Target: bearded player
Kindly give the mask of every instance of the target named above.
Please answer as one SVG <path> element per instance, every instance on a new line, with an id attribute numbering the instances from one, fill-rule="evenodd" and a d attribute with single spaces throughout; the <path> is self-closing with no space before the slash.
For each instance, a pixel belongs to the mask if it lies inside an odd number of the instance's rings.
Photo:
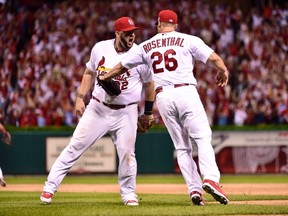
<path id="1" fill-rule="evenodd" d="M 138 112 L 137 104 L 141 99 L 142 86 L 144 88 L 145 96 L 145 111 L 147 119 L 153 118 L 152 110 L 154 98 L 154 84 L 149 68 L 145 65 L 140 65 L 115 78 L 119 84 L 121 91 L 120 96 L 110 96 L 99 86 L 95 80 L 98 75 L 104 74 L 108 71 L 118 62 L 125 58 L 129 52 L 138 46 L 134 44 L 135 38 L 135 32 L 138 28 L 130 17 L 121 17 L 114 23 L 115 39 L 112 39 L 96 43 L 91 52 L 90 60 L 86 63 L 86 67 L 79 90 L 78 90 L 75 108 L 77 112 L 81 117 L 77 126 L 69 143 L 56 160 L 53 165 L 44 186 L 40 199 L 44 203 L 51 203 L 52 197 L 58 189 L 63 179 L 69 170 L 80 156 L 96 141 L 108 133 L 111 135 L 112 140 L 115 145 L 119 160 L 118 175 L 118 180 L 120 188 L 120 194 L 125 205 L 134 206 L 139 205 L 136 193 L 136 183 L 137 165 L 135 155 L 135 146 L 137 126 Z M 86 108 L 83 100 L 86 94 L 94 84 L 94 89 L 90 101 Z"/>

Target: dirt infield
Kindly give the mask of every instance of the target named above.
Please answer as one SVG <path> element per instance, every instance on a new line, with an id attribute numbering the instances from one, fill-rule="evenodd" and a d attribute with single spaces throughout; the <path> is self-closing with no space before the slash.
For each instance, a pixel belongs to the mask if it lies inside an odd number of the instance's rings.
<path id="1" fill-rule="evenodd" d="M 288 195 L 288 183 L 274 184 L 222 184 L 223 188 L 228 195 L 236 194 L 249 195 Z M 150 193 L 159 194 L 187 194 L 187 189 L 185 184 L 137 184 L 137 193 L 140 194 Z M 61 192 L 100 192 L 119 193 L 119 186 L 116 184 L 62 184 L 58 191 Z M 36 184 L 11 184 L 6 187 L 0 189 L 0 191 L 22 191 L 41 192 L 44 185 Z M 230 204 L 251 204 L 288 205 L 288 200 L 275 200 L 271 201 L 268 200 L 264 201 L 231 201 Z"/>
<path id="2" fill-rule="evenodd" d="M 227 194 L 232 194 L 255 195 L 288 195 L 288 183 L 266 184 L 256 184 L 244 183 L 242 184 L 222 184 L 222 188 L 224 189 Z M 185 184 L 137 184 L 137 193 L 144 193 L 167 194 L 183 194 L 187 193 L 187 189 Z M 112 192 L 119 193 L 119 186 L 116 184 L 62 184 L 59 189 L 59 191 L 66 192 Z M 39 184 L 8 184 L 7 187 L 0 189 L 2 191 L 29 191 L 34 192 L 42 190 L 43 185 Z"/>

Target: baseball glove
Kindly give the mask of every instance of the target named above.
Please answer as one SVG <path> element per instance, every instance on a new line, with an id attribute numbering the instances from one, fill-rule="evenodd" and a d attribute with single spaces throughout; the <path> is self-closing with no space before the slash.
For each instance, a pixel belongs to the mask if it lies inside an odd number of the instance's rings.
<path id="1" fill-rule="evenodd" d="M 108 95 L 113 96 L 118 96 L 121 92 L 120 86 L 119 86 L 117 82 L 112 80 L 113 79 L 106 81 L 100 80 L 98 75 L 97 79 L 98 85 L 102 87 L 106 92 Z"/>
<path id="2" fill-rule="evenodd" d="M 155 121 L 155 119 L 153 115 L 143 115 L 138 117 L 137 128 L 137 132 L 140 133 L 145 133 L 154 125 Z"/>
<path id="3" fill-rule="evenodd" d="M 10 145 L 12 142 L 12 138 L 9 132 L 8 131 L 4 131 L 6 132 L 3 132 L 2 137 L 2 139 L 1 139 L 3 143 L 8 144 L 6 145 Z"/>

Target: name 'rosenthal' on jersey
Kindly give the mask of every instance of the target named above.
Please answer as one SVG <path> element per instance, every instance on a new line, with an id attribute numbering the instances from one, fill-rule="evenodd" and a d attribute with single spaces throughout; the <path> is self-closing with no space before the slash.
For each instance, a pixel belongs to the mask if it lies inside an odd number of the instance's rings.
<path id="1" fill-rule="evenodd" d="M 153 73 L 155 84 L 155 88 L 162 86 L 167 86 L 177 84 L 187 83 L 197 85 L 197 82 L 193 74 L 193 70 L 196 60 L 199 60 L 205 63 L 213 51 L 209 46 L 207 46 L 201 38 L 183 33 L 172 31 L 173 32 L 158 33 L 150 39 L 141 43 L 141 44 L 132 51 L 135 55 L 128 55 L 121 60 L 123 66 L 129 69 L 144 61 L 148 65 Z"/>
<path id="2" fill-rule="evenodd" d="M 183 47 L 184 38 L 174 37 L 170 37 L 166 38 L 154 40 L 150 42 L 145 45 L 143 45 L 143 48 L 145 51 L 147 53 L 153 49 L 156 48 L 171 46 L 178 46 Z"/>

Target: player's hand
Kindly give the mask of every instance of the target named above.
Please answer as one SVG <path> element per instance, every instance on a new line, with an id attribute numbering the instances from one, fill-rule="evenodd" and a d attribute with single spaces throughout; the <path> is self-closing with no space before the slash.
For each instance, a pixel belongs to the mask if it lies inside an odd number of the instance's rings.
<path id="1" fill-rule="evenodd" d="M 11 134 L 7 131 L 5 130 L 1 132 L 3 133 L 2 136 L 2 142 L 8 145 L 11 145 L 12 143 L 12 139 Z"/>
<path id="2" fill-rule="evenodd" d="M 105 80 L 104 75 L 99 75 L 98 78 L 99 80 L 104 81 Z"/>
<path id="3" fill-rule="evenodd" d="M 85 104 L 83 100 L 84 99 L 78 98 L 80 97 L 77 97 L 75 105 L 75 111 L 76 115 L 81 117 L 83 114 L 85 110 Z"/>
<path id="4" fill-rule="evenodd" d="M 145 114 L 143 115 L 138 117 L 137 128 L 137 132 L 140 133 L 146 133 L 155 123 L 155 118 L 153 114 L 149 115 L 145 115 Z"/>
<path id="5" fill-rule="evenodd" d="M 224 87 L 228 84 L 229 74 L 228 70 L 224 71 L 223 73 L 223 71 L 219 71 L 216 77 L 217 82 L 216 80 L 216 82 L 218 86 L 223 87 Z"/>

